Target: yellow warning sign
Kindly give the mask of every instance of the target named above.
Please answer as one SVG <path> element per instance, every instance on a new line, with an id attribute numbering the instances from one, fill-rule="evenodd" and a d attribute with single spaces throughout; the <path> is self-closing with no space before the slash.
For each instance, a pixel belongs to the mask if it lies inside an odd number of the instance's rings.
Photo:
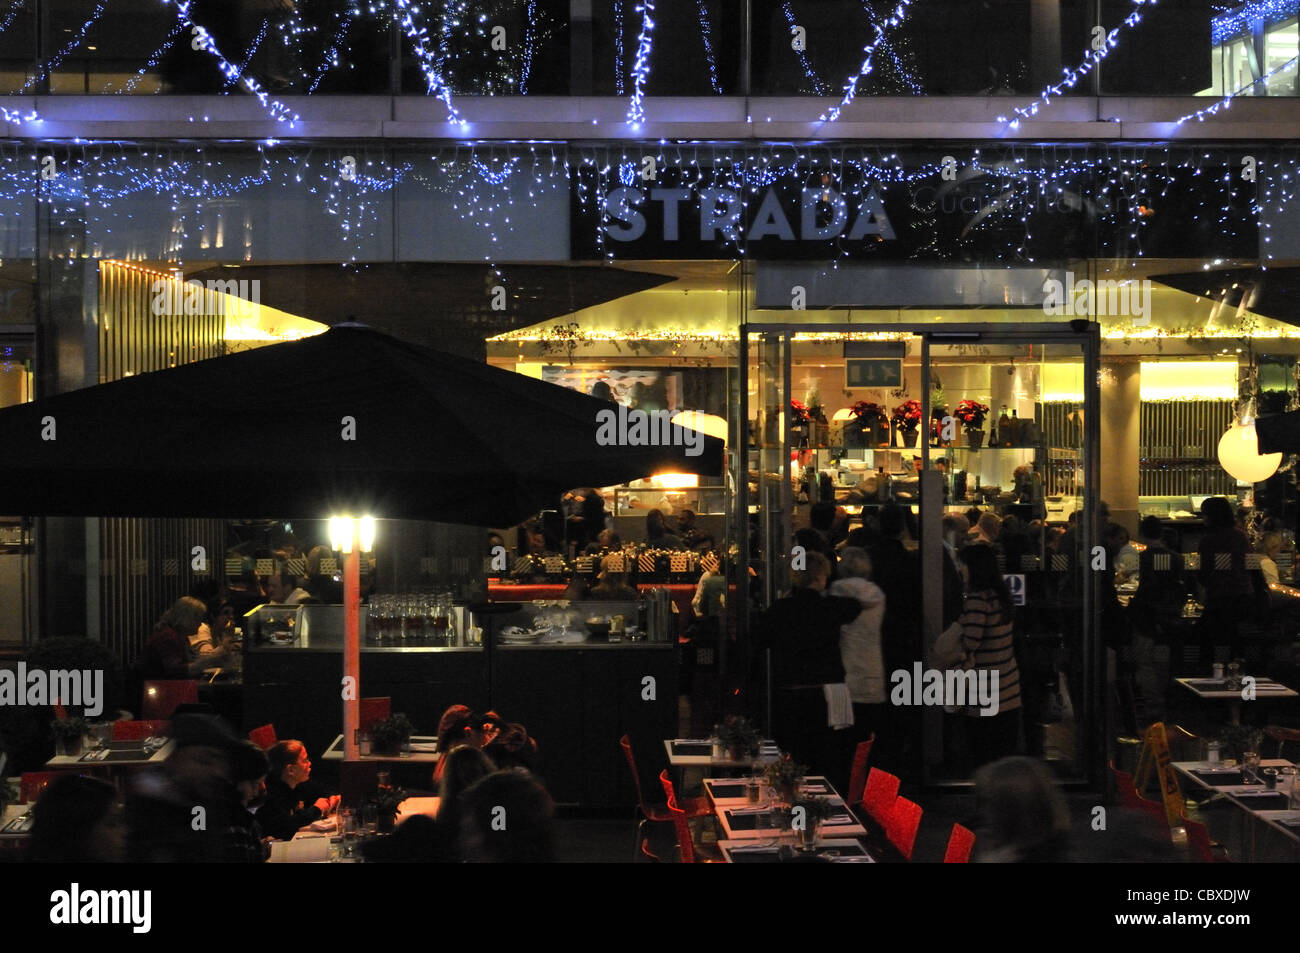
<path id="1" fill-rule="evenodd" d="M 1184 803 L 1177 774 L 1173 767 L 1165 727 L 1162 722 L 1155 722 L 1148 728 L 1139 757 L 1135 777 L 1135 786 L 1139 794 L 1145 791 L 1153 765 L 1160 784 L 1167 820 L 1171 827 L 1180 824 L 1184 811 Z"/>

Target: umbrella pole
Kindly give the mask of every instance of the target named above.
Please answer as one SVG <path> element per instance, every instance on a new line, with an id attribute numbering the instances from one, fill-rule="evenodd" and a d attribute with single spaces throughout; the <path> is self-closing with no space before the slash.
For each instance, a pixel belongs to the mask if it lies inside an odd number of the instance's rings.
<path id="1" fill-rule="evenodd" d="M 343 657 L 344 692 L 343 729 L 345 762 L 359 761 L 357 738 L 359 723 L 360 671 L 359 629 L 360 625 L 360 574 L 361 542 L 357 522 L 353 521 L 352 532 L 353 536 L 351 551 L 345 557 L 344 574 L 345 638 Z"/>

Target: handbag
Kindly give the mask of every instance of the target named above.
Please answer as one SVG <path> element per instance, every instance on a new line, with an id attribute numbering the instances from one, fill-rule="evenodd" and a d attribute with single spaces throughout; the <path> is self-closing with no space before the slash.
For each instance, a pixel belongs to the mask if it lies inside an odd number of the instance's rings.
<path id="1" fill-rule="evenodd" d="M 960 622 L 954 622 L 942 632 L 931 648 L 927 660 L 929 667 L 935 669 L 946 669 L 961 666 L 968 656 L 962 641 L 963 628 Z"/>

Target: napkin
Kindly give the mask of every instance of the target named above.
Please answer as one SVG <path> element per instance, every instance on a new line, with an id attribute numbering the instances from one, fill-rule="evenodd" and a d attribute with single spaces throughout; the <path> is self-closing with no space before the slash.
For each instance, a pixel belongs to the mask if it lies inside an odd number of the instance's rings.
<path id="1" fill-rule="evenodd" d="M 834 729 L 840 729 L 850 727 L 854 724 L 851 696 L 847 684 L 843 683 L 822 685 L 828 710 L 828 726 Z"/>

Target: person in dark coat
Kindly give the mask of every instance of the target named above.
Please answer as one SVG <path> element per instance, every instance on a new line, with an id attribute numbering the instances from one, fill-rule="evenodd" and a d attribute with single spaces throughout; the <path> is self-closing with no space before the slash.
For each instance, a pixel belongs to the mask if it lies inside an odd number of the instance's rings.
<path id="1" fill-rule="evenodd" d="M 848 761 L 841 737 L 849 734 L 831 728 L 823 685 L 843 685 L 845 676 L 840 649 L 840 627 L 857 618 L 863 608 L 857 599 L 823 595 L 830 575 L 830 564 L 819 552 L 806 553 L 806 568 L 793 571 L 794 588 L 789 596 L 777 600 L 757 621 L 756 646 L 770 650 L 772 681 L 775 688 L 773 732 L 778 745 L 815 774 L 826 775 L 836 787 L 847 783 Z"/>
<path id="2" fill-rule="evenodd" d="M 268 753 L 269 769 L 266 800 L 257 817 L 264 831 L 279 840 L 291 840 L 299 829 L 332 813 L 338 806 L 339 796 L 325 796 L 310 779 L 311 763 L 304 746 L 296 740 L 279 741 Z"/>

